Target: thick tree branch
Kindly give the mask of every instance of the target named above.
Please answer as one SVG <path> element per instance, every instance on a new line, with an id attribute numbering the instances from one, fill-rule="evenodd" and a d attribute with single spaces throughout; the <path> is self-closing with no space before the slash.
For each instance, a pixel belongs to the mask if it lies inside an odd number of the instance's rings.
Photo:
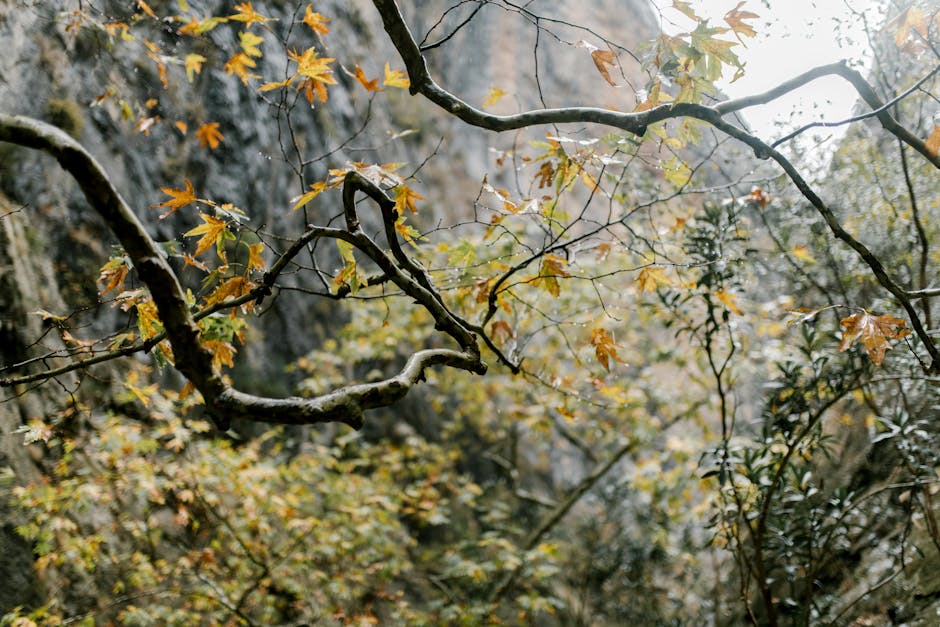
<path id="1" fill-rule="evenodd" d="M 462 350 L 441 349 L 423 350 L 414 353 L 397 375 L 378 382 L 348 386 L 313 399 L 295 398 L 278 399 L 259 397 L 236 390 L 227 384 L 212 363 L 212 354 L 200 342 L 196 317 L 190 312 L 183 289 L 161 250 L 113 185 L 101 166 L 79 143 L 58 128 L 30 118 L 0 114 L 0 140 L 43 151 L 56 158 L 78 183 L 92 208 L 98 212 L 118 239 L 153 298 L 173 352 L 174 365 L 202 395 L 208 412 L 223 429 L 235 418 L 284 424 L 302 424 L 337 421 L 358 428 L 363 425 L 363 411 L 392 404 L 403 397 L 414 385 L 423 380 L 426 368 L 445 365 L 483 374 L 487 368 L 481 359 L 475 336 L 450 313 L 430 286 L 407 274 L 360 229 L 355 211 L 355 191 L 365 191 L 386 214 L 391 200 L 377 187 L 364 184 L 364 179 L 354 172 L 347 178 L 343 196 L 349 230 L 312 227 L 279 258 L 258 288 L 244 302 L 261 297 L 271 288 L 276 277 L 307 242 L 319 237 L 330 237 L 350 242 L 377 263 L 388 278 L 431 313 L 438 328 L 455 339 Z M 129 352 L 144 349 L 159 339 L 154 339 L 123 349 Z M 229 301 L 219 307 L 237 306 L 239 302 Z M 82 365 L 71 364 L 65 369 L 77 369 Z M 88 366 L 99 358 L 82 361 Z M 14 385 L 10 380 L 2 380 L 0 384 Z M 47 371 L 39 377 L 56 376 Z"/>
<path id="2" fill-rule="evenodd" d="M 723 116 L 747 107 L 767 103 L 821 76 L 838 75 L 848 80 L 888 132 L 916 150 L 935 167 L 940 168 L 940 158 L 929 150 L 924 142 L 896 121 L 871 86 L 860 73 L 841 62 L 815 68 L 762 94 L 724 102 L 711 106 L 689 103 L 666 104 L 643 112 L 622 113 L 599 109 L 579 107 L 535 110 L 507 116 L 491 115 L 472 107 L 441 87 L 431 78 L 423 55 L 404 20 L 395 0 L 373 0 L 387 32 L 406 65 L 411 83 L 411 94 L 420 94 L 467 123 L 494 131 L 502 131 L 543 124 L 564 123 L 598 123 L 643 136 L 649 124 L 673 118 L 691 117 L 704 121 L 751 147 L 759 159 L 771 158 L 781 167 L 797 188 L 824 219 L 834 235 L 854 250 L 868 266 L 880 284 L 896 298 L 907 313 L 914 331 L 924 344 L 932 360 L 931 372 L 940 371 L 940 353 L 921 322 L 907 292 L 890 277 L 880 260 L 865 246 L 844 229 L 833 212 L 803 178 L 789 160 L 761 139 L 724 120 Z"/>

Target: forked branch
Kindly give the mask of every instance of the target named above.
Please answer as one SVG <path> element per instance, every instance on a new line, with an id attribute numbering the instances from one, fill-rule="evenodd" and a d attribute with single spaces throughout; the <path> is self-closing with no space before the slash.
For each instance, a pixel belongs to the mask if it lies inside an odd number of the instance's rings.
<path id="1" fill-rule="evenodd" d="M 100 214 L 119 241 L 153 298 L 173 354 L 174 365 L 202 394 L 208 414 L 224 429 L 234 418 L 283 424 L 305 424 L 323 422 L 341 422 L 356 428 L 363 426 L 363 411 L 389 405 L 405 396 L 411 388 L 424 379 L 426 368 L 447 365 L 483 375 L 486 370 L 474 335 L 447 309 L 419 267 L 409 260 L 401 264 L 402 253 L 397 241 L 389 242 L 396 255 L 389 256 L 359 228 L 354 195 L 361 190 L 379 205 L 385 221 L 394 223 L 394 202 L 380 189 L 356 173 L 350 173 L 344 182 L 343 199 L 347 220 L 347 230 L 313 226 L 300 238 L 297 250 L 307 242 L 320 237 L 342 239 L 353 245 L 377 264 L 388 278 L 433 316 L 437 329 L 451 336 L 460 349 L 428 349 L 415 352 L 397 375 L 377 382 L 347 386 L 311 399 L 293 397 L 278 399 L 251 395 L 231 387 L 213 364 L 213 354 L 202 345 L 195 315 L 190 311 L 184 291 L 161 249 L 148 233 L 95 159 L 74 139 L 56 127 L 27 117 L 0 114 L 0 140 L 49 153 L 75 179 L 91 206 Z M 270 288 L 276 275 L 296 252 L 291 249 L 279 259 L 253 297 L 263 296 Z M 24 380 L 15 378 L 0 380 L 0 386 L 11 386 Z M 25 376 L 51 378 L 62 369 Z M 149 347 L 152 342 L 142 342 L 139 349 Z"/>

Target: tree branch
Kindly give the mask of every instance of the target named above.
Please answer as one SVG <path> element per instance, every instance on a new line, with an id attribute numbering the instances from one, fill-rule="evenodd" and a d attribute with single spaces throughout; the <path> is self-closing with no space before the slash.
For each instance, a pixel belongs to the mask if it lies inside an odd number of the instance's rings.
<path id="1" fill-rule="evenodd" d="M 371 258 L 395 284 L 431 313 L 438 329 L 454 338 L 461 350 L 443 349 L 422 350 L 413 354 L 398 375 L 378 382 L 348 386 L 312 399 L 292 397 L 281 399 L 260 397 L 236 390 L 226 383 L 212 362 L 212 353 L 200 343 L 196 317 L 190 312 L 184 291 L 163 253 L 111 182 L 101 166 L 77 141 L 56 127 L 27 117 L 0 114 L 0 140 L 43 151 L 53 156 L 76 181 L 93 209 L 98 212 L 118 239 L 151 294 L 172 349 L 175 368 L 189 380 L 202 395 L 208 412 L 220 428 L 227 428 L 233 418 L 284 424 L 307 424 L 321 422 L 342 422 L 356 429 L 363 425 L 363 411 L 388 405 L 402 398 L 414 385 L 423 380 L 426 368 L 445 365 L 481 374 L 486 372 L 474 335 L 450 313 L 430 286 L 407 274 L 359 228 L 355 207 L 355 191 L 365 191 L 385 212 L 395 204 L 380 190 L 354 172 L 347 177 L 343 194 L 348 230 L 312 227 L 279 258 L 258 288 L 244 302 L 263 296 L 289 261 L 308 242 L 318 237 L 331 237 L 349 242 Z M 122 350 L 132 352 L 144 349 L 152 340 Z M 237 306 L 238 301 L 219 303 L 220 307 Z M 98 362 L 93 358 L 82 363 L 86 365 Z M 0 385 L 12 385 L 11 380 L 2 380 Z M 76 370 L 81 364 L 63 367 Z"/>
<path id="2" fill-rule="evenodd" d="M 406 65 L 411 82 L 410 93 L 420 94 L 467 123 L 494 131 L 502 131 L 543 124 L 564 123 L 598 123 L 640 135 L 645 134 L 647 125 L 672 118 L 691 117 L 704 121 L 752 148 L 759 159 L 772 158 L 784 171 L 801 193 L 825 220 L 832 233 L 856 252 L 870 269 L 879 283 L 896 298 L 907 313 L 914 331 L 924 344 L 932 360 L 931 372 L 940 372 L 940 354 L 915 311 L 907 292 L 890 277 L 880 260 L 865 246 L 844 229 L 831 209 L 807 183 L 788 159 L 761 139 L 724 120 L 723 116 L 746 107 L 767 103 L 821 76 L 837 75 L 846 79 L 869 106 L 887 131 L 916 150 L 935 167 L 940 168 L 940 158 L 929 150 L 924 142 L 896 121 L 870 85 L 859 72 L 848 67 L 844 61 L 815 68 L 764 93 L 709 106 L 692 103 L 678 103 L 662 105 L 643 112 L 623 113 L 600 109 L 580 107 L 534 110 L 507 116 L 491 115 L 472 107 L 435 83 L 430 75 L 423 55 L 406 24 L 395 0 L 372 0 L 382 19 L 385 29 Z"/>

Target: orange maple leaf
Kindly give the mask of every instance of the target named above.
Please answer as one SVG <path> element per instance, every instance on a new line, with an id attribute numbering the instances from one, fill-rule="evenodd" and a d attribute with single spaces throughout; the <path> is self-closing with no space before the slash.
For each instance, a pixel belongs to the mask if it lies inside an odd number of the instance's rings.
<path id="1" fill-rule="evenodd" d="M 417 213 L 417 209 L 415 205 L 415 200 L 423 200 L 424 198 L 420 195 L 404 185 L 399 185 L 394 192 L 396 202 L 395 208 L 399 216 L 404 216 L 406 208 L 413 213 Z"/>
<path id="2" fill-rule="evenodd" d="M 591 345 L 595 347 L 595 355 L 599 363 L 609 372 L 610 370 L 610 361 L 613 360 L 618 362 L 622 361 L 617 352 L 617 346 L 611 334 L 605 328 L 596 328 L 591 332 L 590 341 Z"/>
<path id="3" fill-rule="evenodd" d="M 925 145 L 928 151 L 935 157 L 938 155 L 938 150 L 940 150 L 940 125 L 935 124 L 929 137 L 927 140 Z"/>
<path id="4" fill-rule="evenodd" d="M 375 79 L 369 80 L 360 66 L 356 64 L 354 73 L 349 73 L 347 70 L 346 73 L 353 77 L 368 91 L 383 91 L 378 85 L 379 78 L 377 76 Z"/>
<path id="5" fill-rule="evenodd" d="M 760 17 L 756 14 L 748 11 L 742 11 L 738 10 L 746 3 L 746 0 L 742 0 L 735 8 L 727 12 L 724 17 L 724 21 L 730 26 L 732 30 L 739 39 L 741 35 L 748 37 L 756 37 L 756 30 L 750 25 L 743 22 L 747 19 L 754 19 Z"/>
<path id="6" fill-rule="evenodd" d="M 330 28 L 327 24 L 330 20 L 322 15 L 313 11 L 312 5 L 308 4 L 305 10 L 305 14 L 302 21 L 317 34 L 318 38 L 329 33 Z"/>
<path id="7" fill-rule="evenodd" d="M 198 199 L 194 196 L 192 183 L 188 179 L 184 179 L 185 189 L 175 189 L 167 187 L 161 188 L 161 191 L 170 196 L 171 198 L 160 204 L 151 206 L 156 208 L 163 207 L 169 207 L 170 209 L 158 218 L 162 220 L 173 213 L 180 208 L 196 201 Z"/>
<path id="8" fill-rule="evenodd" d="M 592 50 L 591 55 L 596 67 L 606 82 L 612 86 L 616 87 L 617 83 L 611 78 L 609 68 L 615 66 L 617 62 L 617 56 L 615 52 L 610 50 Z"/>
<path id="9" fill-rule="evenodd" d="M 744 316 L 737 304 L 737 297 L 733 294 L 723 290 L 719 290 L 714 293 L 714 295 L 728 310 L 737 315 Z"/>
<path id="10" fill-rule="evenodd" d="M 873 363 L 877 366 L 881 365 L 885 356 L 885 351 L 891 348 L 887 341 L 891 339 L 900 339 L 910 334 L 903 319 L 895 317 L 889 314 L 876 316 L 866 311 L 841 319 L 840 326 L 844 327 L 839 348 L 843 352 L 849 349 L 856 339 L 860 339 Z"/>
<path id="11" fill-rule="evenodd" d="M 203 148 L 207 146 L 211 149 L 216 149 L 221 141 L 224 141 L 224 136 L 219 130 L 219 122 L 203 123 L 195 132 L 195 136 Z"/>

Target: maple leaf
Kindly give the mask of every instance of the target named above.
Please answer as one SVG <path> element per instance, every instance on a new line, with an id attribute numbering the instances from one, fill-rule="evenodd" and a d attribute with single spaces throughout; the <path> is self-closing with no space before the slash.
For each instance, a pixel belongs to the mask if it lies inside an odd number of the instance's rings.
<path id="1" fill-rule="evenodd" d="M 617 83 L 612 79 L 610 74 L 609 69 L 617 64 L 617 56 L 615 52 L 610 50 L 594 50 L 590 53 L 596 67 L 606 82 L 612 86 L 616 87 Z"/>
<path id="2" fill-rule="evenodd" d="M 137 316 L 137 325 L 142 339 L 148 339 L 153 337 L 164 330 L 160 321 L 155 303 L 151 300 L 137 302 L 135 305 Z"/>
<path id="3" fill-rule="evenodd" d="M 229 16 L 229 19 L 244 22 L 246 27 L 250 27 L 255 23 L 264 23 L 271 19 L 261 15 L 254 10 L 250 1 L 235 5 L 236 14 Z"/>
<path id="4" fill-rule="evenodd" d="M 760 188 L 754 187 L 750 193 L 746 198 L 747 202 L 752 202 L 757 204 L 762 208 L 766 206 L 770 201 L 770 197 L 762 190 Z"/>
<path id="5" fill-rule="evenodd" d="M 237 298 L 249 293 L 254 286 L 252 282 L 241 276 L 235 276 L 226 280 L 215 289 L 206 299 L 206 305 L 209 306 L 222 302 L 230 298 Z"/>
<path id="6" fill-rule="evenodd" d="M 141 117 L 135 124 L 134 131 L 149 136 L 151 129 L 159 120 L 159 116 L 154 116 L 150 117 Z"/>
<path id="7" fill-rule="evenodd" d="M 212 361 L 215 368 L 220 369 L 224 365 L 230 367 L 234 367 L 234 360 L 235 348 L 228 342 L 220 340 L 207 340 L 201 343 L 213 354 Z"/>
<path id="8" fill-rule="evenodd" d="M 193 194 L 193 187 L 189 179 L 184 179 L 185 189 L 181 190 L 165 187 L 160 190 L 171 197 L 170 199 L 158 205 L 154 205 L 151 207 L 169 207 L 170 209 L 158 218 L 162 220 L 182 207 L 194 202 L 198 199 Z"/>
<path id="9" fill-rule="evenodd" d="M 174 122 L 174 125 L 181 134 L 185 135 L 188 131 L 188 125 L 183 121 L 179 121 Z"/>
<path id="10" fill-rule="evenodd" d="M 319 38 L 329 33 L 330 28 L 327 24 L 330 20 L 319 13 L 313 11 L 312 4 L 308 4 L 305 10 L 305 14 L 302 20 Z"/>
<path id="11" fill-rule="evenodd" d="M 420 232 L 412 226 L 405 223 L 405 216 L 401 216 L 395 223 L 396 232 L 408 243 L 417 248 L 418 248 L 416 241 L 422 239 Z"/>
<path id="12" fill-rule="evenodd" d="M 261 92 L 265 92 L 270 91 L 284 87 L 290 85 L 293 81 L 295 77 L 291 77 L 282 81 L 272 82 L 267 82 L 260 85 L 259 90 Z"/>
<path id="13" fill-rule="evenodd" d="M 243 52 L 236 53 L 224 64 L 223 69 L 230 75 L 234 74 L 238 76 L 244 84 L 247 84 L 248 80 L 252 78 L 260 78 L 259 75 L 251 73 L 248 69 L 256 67 L 256 63 L 253 59 Z"/>
<path id="14" fill-rule="evenodd" d="M 926 142 L 925 146 L 930 153 L 935 157 L 938 155 L 938 150 L 940 150 L 940 125 L 935 124 L 929 137 Z"/>
<path id="15" fill-rule="evenodd" d="M 216 149 L 221 141 L 224 141 L 224 136 L 219 130 L 219 122 L 204 123 L 194 133 L 200 144 L 203 148 L 207 146 L 211 149 Z"/>
<path id="16" fill-rule="evenodd" d="M 202 35 L 212 30 L 220 24 L 228 22 L 230 18 L 222 17 L 209 17 L 202 20 L 198 20 L 193 16 L 188 23 L 181 27 L 178 32 L 181 34 L 196 37 Z"/>
<path id="17" fill-rule="evenodd" d="M 599 363 L 609 372 L 610 370 L 610 360 L 622 362 L 617 352 L 617 345 L 609 331 L 599 327 L 591 331 L 590 342 L 595 349 L 595 355 Z"/>
<path id="18" fill-rule="evenodd" d="M 257 46 L 264 41 L 264 38 L 247 31 L 239 32 L 239 37 L 240 45 L 245 53 L 247 55 L 251 57 L 261 57 L 262 53 Z"/>
<path id="19" fill-rule="evenodd" d="M 691 3 L 685 0 L 673 0 L 672 7 L 694 21 L 702 23 L 703 19 L 695 13 L 694 9 L 691 7 Z"/>
<path id="20" fill-rule="evenodd" d="M 209 215 L 200 212 L 199 216 L 203 220 L 203 224 L 200 224 L 184 234 L 186 236 L 191 236 L 202 235 L 201 239 L 197 242 L 197 247 L 192 257 L 197 257 L 204 252 L 221 241 L 227 231 L 227 226 L 226 222 Z"/>
<path id="21" fill-rule="evenodd" d="M 568 262 L 566 259 L 548 253 L 542 260 L 539 272 L 539 276 L 532 284 L 542 285 L 552 296 L 558 297 L 560 293 L 560 286 L 556 277 L 570 277 L 571 275 L 564 269 Z"/>
<path id="22" fill-rule="evenodd" d="M 392 70 L 387 62 L 384 67 L 384 78 L 383 85 L 386 86 L 407 89 L 410 87 L 410 82 L 406 74 L 400 70 Z"/>
<path id="23" fill-rule="evenodd" d="M 294 203 L 291 210 L 292 211 L 308 203 L 318 196 L 322 192 L 329 188 L 328 184 L 323 182 L 315 182 L 309 186 L 312 190 L 290 200 Z"/>
<path id="24" fill-rule="evenodd" d="M 737 304 L 737 297 L 733 294 L 723 290 L 719 290 L 714 293 L 715 297 L 730 311 L 735 314 L 740 316 L 743 315 Z"/>
<path id="25" fill-rule="evenodd" d="M 201 72 L 202 65 L 207 59 L 202 55 L 191 53 L 192 54 L 187 54 L 184 60 L 184 65 L 188 80 L 191 82 L 194 80 L 194 75 Z"/>
<path id="26" fill-rule="evenodd" d="M 807 246 L 803 245 L 798 245 L 793 248 L 791 252 L 796 258 L 808 263 L 815 263 L 816 261 L 814 257 L 809 253 Z"/>
<path id="27" fill-rule="evenodd" d="M 415 205 L 415 200 L 423 200 L 424 198 L 420 195 L 404 185 L 400 185 L 394 190 L 395 200 L 395 208 L 399 216 L 404 216 L 406 208 L 413 213 L 417 213 L 417 209 Z"/>
<path id="28" fill-rule="evenodd" d="M 511 327 L 506 321 L 499 320 L 492 323 L 490 333 L 493 338 L 499 341 L 500 344 L 504 344 L 510 339 L 514 337 L 514 333 Z"/>
<path id="29" fill-rule="evenodd" d="M 149 16 L 154 19 L 158 19 L 158 17 L 151 7 L 143 0 L 137 0 L 137 4 L 140 9 Z"/>
<path id="30" fill-rule="evenodd" d="M 264 248 L 264 242 L 259 242 L 248 246 L 249 254 L 246 271 L 249 273 L 254 270 L 263 271 L 265 268 L 265 263 L 262 255 Z"/>
<path id="31" fill-rule="evenodd" d="M 506 92 L 498 87 L 492 86 L 482 102 L 482 107 L 485 108 L 489 107 L 495 104 L 506 95 Z"/>
<path id="32" fill-rule="evenodd" d="M 379 78 L 377 77 L 371 80 L 367 79 L 365 73 L 357 63 L 354 73 L 350 73 L 344 69 L 346 73 L 353 77 L 368 91 L 383 91 L 378 85 Z"/>
<path id="33" fill-rule="evenodd" d="M 748 11 L 742 11 L 738 10 L 746 3 L 746 0 L 742 0 L 735 8 L 727 12 L 724 17 L 724 21 L 729 25 L 740 41 L 740 36 L 755 37 L 756 33 L 755 29 L 750 25 L 743 22 L 747 19 L 754 19 L 760 17 L 756 14 Z"/>
<path id="34" fill-rule="evenodd" d="M 665 269 L 658 266 L 646 266 L 639 271 L 636 280 L 642 292 L 655 292 L 659 287 L 672 285 L 673 283 L 665 274 Z"/>
<path id="35" fill-rule="evenodd" d="M 911 5 L 900 15 L 892 20 L 886 25 L 886 29 L 894 29 L 894 37 L 895 43 L 899 48 L 903 46 L 910 36 L 912 31 L 926 40 L 929 26 L 926 14 L 915 5 Z"/>
<path id="36" fill-rule="evenodd" d="M 843 352 L 849 349 L 856 339 L 860 339 L 873 363 L 877 366 L 881 365 L 884 359 L 886 350 L 891 349 L 888 340 L 904 338 L 911 333 L 903 319 L 895 317 L 889 314 L 876 316 L 867 311 L 843 318 L 840 322 L 840 326 L 844 328 L 839 348 Z"/>
<path id="37" fill-rule="evenodd" d="M 307 48 L 301 55 L 293 52 L 289 53 L 290 58 L 298 63 L 297 73 L 313 80 L 329 84 L 336 84 L 332 69 L 328 65 L 336 60 L 333 58 L 319 57 L 314 48 Z"/>
<path id="38" fill-rule="evenodd" d="M 129 269 L 125 262 L 125 258 L 123 256 L 112 258 L 101 267 L 97 282 L 105 284 L 98 292 L 103 295 L 108 292 L 116 289 L 120 292 L 124 291 L 124 285 Z"/>

